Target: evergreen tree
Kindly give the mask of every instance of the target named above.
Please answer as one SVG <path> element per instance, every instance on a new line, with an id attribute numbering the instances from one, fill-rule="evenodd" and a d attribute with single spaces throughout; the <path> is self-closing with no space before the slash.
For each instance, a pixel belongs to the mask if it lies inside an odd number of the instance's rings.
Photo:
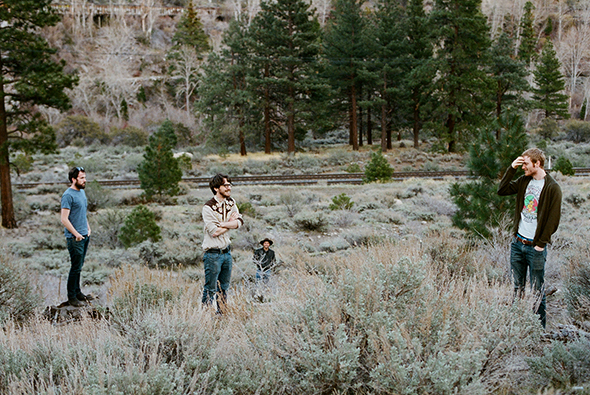
<path id="1" fill-rule="evenodd" d="M 484 128 L 476 141 L 469 149 L 469 156 L 468 167 L 475 179 L 465 182 L 458 182 L 451 185 L 450 194 L 458 209 L 452 219 L 453 224 L 459 228 L 468 230 L 472 235 L 487 238 L 491 235 L 491 230 L 501 225 L 504 218 L 510 215 L 513 209 L 513 202 L 509 197 L 498 196 L 497 191 L 499 179 L 514 159 L 520 155 L 527 147 L 527 136 L 522 119 L 514 113 L 504 113 L 489 126 Z M 496 130 L 501 128 L 502 132 L 498 134 Z M 496 140 L 497 133 L 500 137 Z"/>
<path id="2" fill-rule="evenodd" d="M 520 22 L 520 43 L 518 51 L 518 57 L 528 66 L 535 56 L 537 43 L 534 28 L 534 17 L 533 12 L 535 8 L 531 1 L 526 1 L 524 8 L 524 12 Z"/>
<path id="3" fill-rule="evenodd" d="M 333 88 L 339 92 L 338 102 L 346 108 L 348 113 L 349 141 L 355 151 L 359 149 L 357 123 L 358 101 L 358 86 L 362 81 L 363 74 L 367 69 L 365 61 L 370 54 L 371 46 L 367 37 L 366 26 L 367 22 L 363 16 L 361 8 L 364 0 L 336 0 L 333 16 L 329 21 L 324 39 L 324 54 L 328 63 L 326 73 Z"/>
<path id="4" fill-rule="evenodd" d="M 296 129 L 303 130 L 306 121 L 313 121 L 309 115 L 312 107 L 321 105 L 321 102 L 314 101 L 312 92 L 324 89 L 323 83 L 317 76 L 319 72 L 320 36 L 320 26 L 309 4 L 301 0 L 278 0 L 273 2 L 267 1 L 261 2 L 261 12 L 254 18 L 249 32 L 255 61 L 263 67 L 258 68 L 261 72 L 255 77 L 259 86 L 266 92 L 272 91 L 273 95 L 263 98 L 266 105 L 272 104 L 275 123 L 286 125 L 288 142 L 287 149 L 289 153 L 295 152 Z"/>
<path id="5" fill-rule="evenodd" d="M 391 118 L 395 118 L 394 111 L 398 114 L 401 110 L 400 105 L 408 99 L 402 96 L 403 71 L 401 62 L 405 34 L 402 30 L 401 22 L 403 17 L 403 10 L 397 0 L 382 0 L 377 3 L 377 7 L 374 17 L 375 22 L 374 27 L 370 26 L 367 31 L 371 40 L 374 44 L 375 50 L 370 52 L 374 54 L 371 58 L 372 64 L 367 68 L 374 74 L 375 83 L 379 96 L 374 98 L 374 102 L 380 107 L 381 129 L 381 151 L 385 152 L 392 148 L 391 135 Z"/>
<path id="6" fill-rule="evenodd" d="M 544 46 L 536 69 L 533 73 L 536 86 L 533 90 L 533 94 L 534 108 L 542 110 L 546 118 L 555 116 L 568 119 L 570 115 L 568 111 L 568 96 L 562 93 L 565 88 L 565 83 L 563 75 L 560 70 L 560 65 L 551 41 L 547 40 Z"/>
<path id="7" fill-rule="evenodd" d="M 490 66 L 490 73 L 495 93 L 496 111 L 496 117 L 499 118 L 504 111 L 511 109 L 521 109 L 525 107 L 526 103 L 522 94 L 530 89 L 529 85 L 526 79 L 528 75 L 525 65 L 521 60 L 515 59 L 514 52 L 514 40 L 503 30 L 491 47 Z M 497 132 L 501 131 L 498 127 Z M 497 134 L 496 139 L 500 138 Z"/>
<path id="8" fill-rule="evenodd" d="M 490 44 L 486 19 L 480 10 L 481 0 L 436 0 L 434 8 L 431 14 L 433 28 L 438 45 L 435 60 L 438 75 L 434 86 L 438 106 L 435 110 L 435 115 L 439 117 L 441 136 L 448 145 L 448 151 L 453 152 L 458 149 L 458 145 L 470 141 L 465 133 L 486 122 L 491 106 L 489 86 L 489 80 L 484 67 L 488 61 L 487 57 Z"/>
<path id="9" fill-rule="evenodd" d="M 178 48 L 184 45 L 194 48 L 197 54 L 203 54 L 211 49 L 208 40 L 208 35 L 204 32 L 202 23 L 195 9 L 191 0 L 186 7 L 185 10 L 176 28 L 176 31 L 172 40 L 175 44 L 175 47 Z"/>
<path id="10" fill-rule="evenodd" d="M 70 107 L 70 101 L 64 90 L 71 89 L 77 82 L 77 77 L 64 72 L 65 61 L 55 62 L 54 57 L 55 52 L 40 35 L 40 29 L 54 25 L 60 20 L 50 6 L 51 0 L 3 0 L 0 6 L 0 75 L 0 173 L 2 220 L 2 226 L 6 228 L 16 228 L 17 224 L 14 214 L 9 158 L 12 150 L 21 150 L 29 154 L 38 151 L 48 153 L 56 151 L 55 132 L 38 111 L 39 105 L 64 110 Z"/>
<path id="11" fill-rule="evenodd" d="M 414 144 L 415 149 L 419 147 L 419 136 L 424 120 L 424 114 L 430 106 L 432 93 L 431 87 L 436 71 L 433 65 L 433 47 L 430 22 L 424 11 L 423 0 L 410 0 L 406 10 L 407 15 L 403 24 L 402 31 L 406 33 L 405 39 L 408 44 L 404 46 L 405 54 L 405 75 L 401 82 L 404 84 L 404 89 L 409 98 L 406 102 L 410 104 L 407 112 L 412 127 Z"/>
<path id="12" fill-rule="evenodd" d="M 125 218 L 125 221 L 118 234 L 119 239 L 126 249 L 127 248 L 142 243 L 143 241 L 150 240 L 154 242 L 161 240 L 161 230 L 156 222 L 154 213 L 150 211 L 147 207 L 140 205 L 133 209 L 131 213 Z"/>
<path id="13" fill-rule="evenodd" d="M 207 142 L 214 145 L 231 145 L 237 137 L 241 155 L 246 156 L 246 136 L 256 137 L 258 130 L 262 130 L 261 121 L 260 103 L 254 95 L 254 89 L 250 81 L 250 76 L 253 72 L 247 40 L 247 28 L 241 20 L 233 20 L 224 34 L 223 39 L 224 48 L 218 53 L 211 53 L 204 67 L 198 91 L 200 99 L 196 104 L 197 110 L 201 113 L 210 132 Z M 268 153 L 270 153 L 270 134 L 267 143 Z"/>
<path id="14" fill-rule="evenodd" d="M 170 120 L 166 120 L 149 138 L 149 142 L 145 149 L 144 159 L 137 169 L 141 187 L 149 199 L 156 194 L 161 196 L 166 195 L 175 196 L 179 191 L 178 184 L 183 176 L 177 159 L 173 155 L 172 149 L 176 146 L 177 140 L 174 130 L 174 125 Z"/>
<path id="15" fill-rule="evenodd" d="M 385 182 L 390 180 L 394 172 L 394 170 L 389 163 L 381 151 L 371 153 L 371 158 L 368 164 L 366 165 L 363 180 L 365 183 L 378 181 Z"/>

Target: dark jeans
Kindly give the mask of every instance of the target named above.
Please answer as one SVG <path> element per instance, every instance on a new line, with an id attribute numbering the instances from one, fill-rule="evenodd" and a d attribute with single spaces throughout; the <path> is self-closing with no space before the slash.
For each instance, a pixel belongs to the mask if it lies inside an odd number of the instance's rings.
<path id="1" fill-rule="evenodd" d="M 71 268 L 68 276 L 67 287 L 68 299 L 76 299 L 76 296 L 81 293 L 80 282 L 80 277 L 88 247 L 90 238 L 87 236 L 82 240 L 77 242 L 75 238 L 67 238 L 67 246 L 71 260 Z"/>
<path id="2" fill-rule="evenodd" d="M 213 302 L 217 294 L 218 309 L 226 303 L 227 291 L 229 289 L 232 267 L 232 257 L 230 252 L 223 253 L 219 252 L 211 252 L 205 251 L 203 258 L 205 274 L 205 281 L 202 299 L 202 303 L 205 305 L 211 305 Z"/>
<path id="3" fill-rule="evenodd" d="M 546 300 L 544 286 L 544 272 L 547 253 L 547 247 L 542 251 L 538 251 L 531 245 L 525 245 L 520 241 L 514 238 L 511 245 L 511 269 L 514 281 L 514 295 L 520 297 L 524 297 L 527 272 L 528 271 L 532 290 L 533 288 L 537 298 L 537 304 L 535 311 L 539 316 L 544 329 L 546 326 Z"/>

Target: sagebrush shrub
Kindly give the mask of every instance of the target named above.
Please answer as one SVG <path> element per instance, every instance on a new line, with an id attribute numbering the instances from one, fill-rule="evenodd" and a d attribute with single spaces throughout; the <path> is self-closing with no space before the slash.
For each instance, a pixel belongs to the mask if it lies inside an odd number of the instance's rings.
<path id="1" fill-rule="evenodd" d="M 313 231 L 320 232 L 326 229 L 327 225 L 327 221 L 322 213 L 305 211 L 298 214 L 293 217 L 293 220 L 297 228 L 306 231 Z"/>
<path id="2" fill-rule="evenodd" d="M 0 326 L 4 326 L 9 319 L 19 323 L 24 322 L 34 315 L 36 311 L 42 303 L 42 299 L 38 290 L 30 283 L 28 278 L 21 268 L 10 263 L 6 255 L 5 251 L 0 251 Z"/>

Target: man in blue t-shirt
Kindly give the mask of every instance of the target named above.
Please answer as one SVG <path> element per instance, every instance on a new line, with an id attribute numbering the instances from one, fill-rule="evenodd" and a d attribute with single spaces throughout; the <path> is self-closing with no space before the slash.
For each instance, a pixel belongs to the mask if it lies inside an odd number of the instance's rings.
<path id="1" fill-rule="evenodd" d="M 78 307 L 84 306 L 84 302 L 92 299 L 91 295 L 86 295 L 81 292 L 80 283 L 80 276 L 86 254 L 88 247 L 91 231 L 87 219 L 87 200 L 84 189 L 86 184 L 86 174 L 83 167 L 74 167 L 69 171 L 68 178 L 72 185 L 63 193 L 61 201 L 61 222 L 65 227 L 64 232 L 67 242 L 67 246 L 71 260 L 71 266 L 68 278 L 67 285 L 68 301 L 70 305 Z"/>

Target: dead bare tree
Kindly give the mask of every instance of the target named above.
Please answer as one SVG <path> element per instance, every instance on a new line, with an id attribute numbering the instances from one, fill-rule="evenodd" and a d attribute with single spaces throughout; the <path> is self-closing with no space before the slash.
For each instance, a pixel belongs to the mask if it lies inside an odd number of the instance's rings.
<path id="1" fill-rule="evenodd" d="M 561 40 L 556 41 L 555 47 L 557 56 L 562 65 L 566 82 L 566 88 L 569 92 L 570 97 L 569 102 L 570 110 L 572 107 L 572 99 L 577 90 L 580 76 L 586 74 L 590 71 L 590 25 L 586 23 L 581 23 L 570 28 L 567 32 L 563 33 Z"/>
<path id="2" fill-rule="evenodd" d="M 175 52 L 175 55 L 171 62 L 173 67 L 172 78 L 181 81 L 181 83 L 176 92 L 176 97 L 184 96 L 184 105 L 187 117 L 190 118 L 191 112 L 191 99 L 198 85 L 198 74 L 201 62 L 194 48 L 186 45 L 183 45 L 179 50 Z"/>

